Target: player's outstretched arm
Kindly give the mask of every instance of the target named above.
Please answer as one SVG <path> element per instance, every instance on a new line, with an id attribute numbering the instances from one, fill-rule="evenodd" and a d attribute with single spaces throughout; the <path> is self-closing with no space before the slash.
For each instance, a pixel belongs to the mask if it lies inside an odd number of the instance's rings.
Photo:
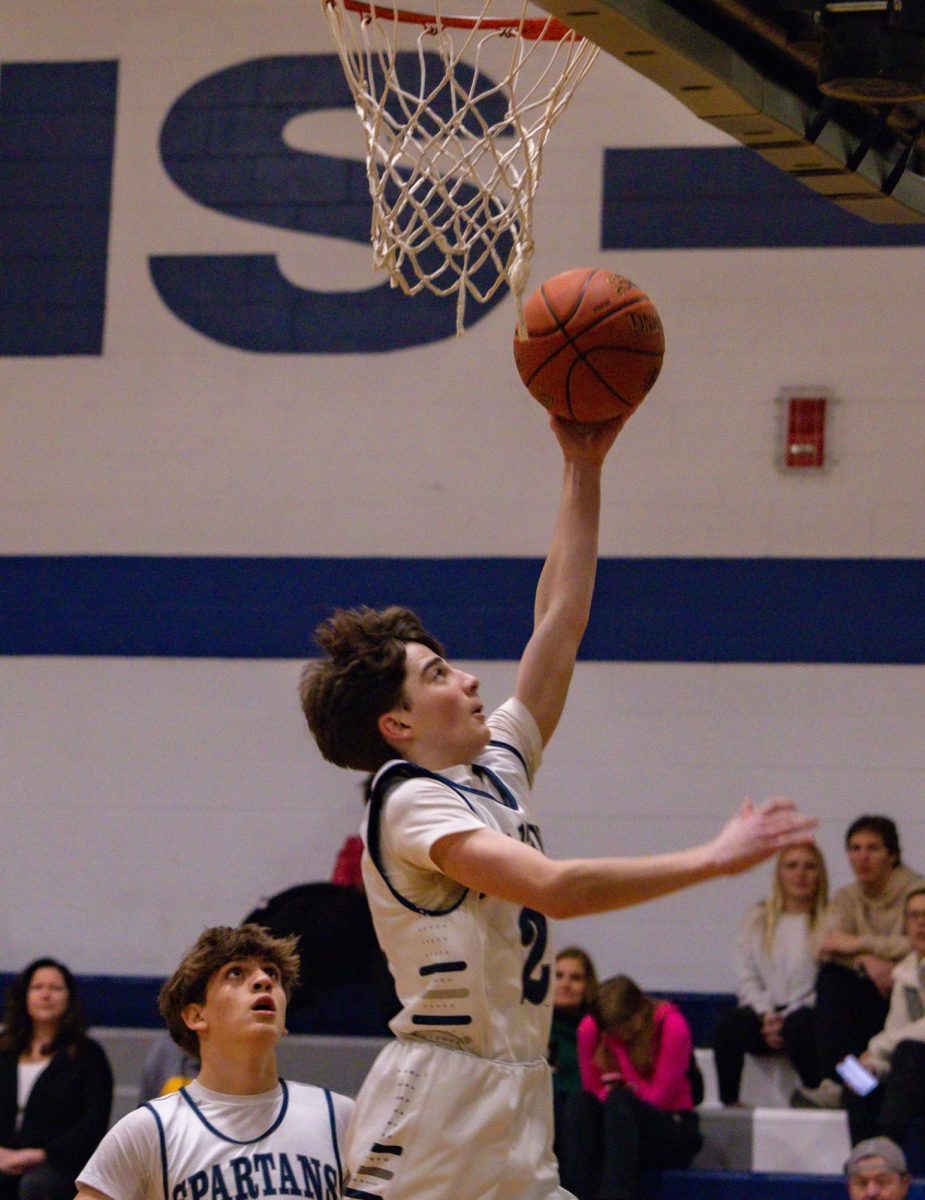
<path id="1" fill-rule="evenodd" d="M 700 846 L 655 856 L 589 859 L 551 860 L 539 851 L 488 828 L 448 836 L 437 841 L 431 850 L 431 858 L 442 872 L 464 886 L 536 910 L 552 918 L 584 916 L 631 906 L 715 877 L 743 872 L 787 847 L 811 840 L 817 821 L 801 813 L 790 800 L 776 797 L 757 807 L 747 800 L 712 840 Z"/>
<path id="2" fill-rule="evenodd" d="M 566 699 L 579 646 L 589 617 L 597 563 L 601 466 L 621 427 L 621 420 L 597 425 L 583 425 L 552 418 L 550 423 L 563 451 L 564 471 L 560 507 L 550 549 L 538 583 L 534 609 L 534 629 L 520 663 L 515 692 L 537 721 L 544 745 L 556 728 Z"/>

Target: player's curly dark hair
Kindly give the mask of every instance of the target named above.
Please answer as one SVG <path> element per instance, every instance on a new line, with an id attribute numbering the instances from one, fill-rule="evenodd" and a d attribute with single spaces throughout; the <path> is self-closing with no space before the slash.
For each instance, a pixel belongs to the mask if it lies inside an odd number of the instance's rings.
<path id="1" fill-rule="evenodd" d="M 194 944 L 186 953 L 171 977 L 162 985 L 157 1004 L 174 1042 L 194 1058 L 199 1058 L 199 1035 L 187 1026 L 183 1018 L 183 1012 L 187 1005 L 204 1003 L 209 981 L 221 967 L 235 960 L 256 959 L 274 964 L 280 972 L 280 981 L 288 1000 L 299 980 L 298 936 L 276 937 L 260 925 L 248 923 L 238 927 L 218 926 L 205 929 Z"/>
<path id="2" fill-rule="evenodd" d="M 404 702 L 406 643 L 419 642 L 443 657 L 444 647 L 424 628 L 416 614 L 407 608 L 392 606 L 380 611 L 366 607 L 337 611 L 315 629 L 315 638 L 325 656 L 304 667 L 299 688 L 303 713 L 323 756 L 335 765 L 373 772 L 396 754 L 384 738 L 378 727 L 378 718 Z"/>

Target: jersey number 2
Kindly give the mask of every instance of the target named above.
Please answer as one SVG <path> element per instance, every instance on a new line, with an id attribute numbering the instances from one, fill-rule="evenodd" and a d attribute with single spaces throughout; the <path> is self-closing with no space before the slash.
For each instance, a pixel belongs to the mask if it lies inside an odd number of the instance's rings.
<path id="1" fill-rule="evenodd" d="M 540 1005 L 547 996 L 550 980 L 550 967 L 545 963 L 537 974 L 536 969 L 542 961 L 546 950 L 548 925 L 545 915 L 526 907 L 520 911 L 519 922 L 522 946 L 529 947 L 522 973 L 522 999 L 534 1005 Z"/>

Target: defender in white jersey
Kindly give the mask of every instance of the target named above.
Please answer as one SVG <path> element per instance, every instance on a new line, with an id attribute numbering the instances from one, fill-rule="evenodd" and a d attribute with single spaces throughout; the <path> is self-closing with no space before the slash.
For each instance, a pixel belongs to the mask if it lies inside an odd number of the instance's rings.
<path id="1" fill-rule="evenodd" d="M 116 1123 L 78 1176 L 78 1198 L 89 1200 L 247 1200 L 284 1195 L 321 1200 L 336 1200 L 343 1195 L 342 1145 L 353 1106 L 351 1099 L 308 1085 L 278 1079 L 275 1047 L 284 1029 L 286 1001 L 299 975 L 294 938 L 276 939 L 256 925 L 206 930 L 161 992 L 161 1008 L 173 1037 L 189 1054 L 202 1060 L 197 1079 L 177 1092 L 148 1102 Z"/>
<path id="2" fill-rule="evenodd" d="M 756 809 L 748 801 L 707 845 L 653 857 L 555 861 L 545 856 L 528 804 L 534 772 L 561 715 L 590 608 L 597 556 L 601 469 L 620 422 L 588 427 L 552 419 L 551 424 L 564 455 L 564 479 L 557 525 L 536 592 L 533 630 L 517 671 L 514 697 L 485 720 L 476 677 L 446 663 L 442 646 L 407 608 L 340 610 L 315 630 L 324 657 L 304 669 L 301 691 L 303 710 L 323 755 L 337 765 L 375 772 L 365 827 L 364 879 L 378 936 L 388 959 L 403 1008 L 391 1024 L 397 1039 L 382 1051 L 361 1090 L 348 1137 L 345 1196 L 360 1200 L 547 1200 L 566 1197 L 552 1153 L 551 1085 L 544 1057 L 551 1015 L 551 955 L 546 918 L 590 914 L 633 904 L 718 875 L 740 871 L 807 837 L 815 823 L 779 797 Z"/>

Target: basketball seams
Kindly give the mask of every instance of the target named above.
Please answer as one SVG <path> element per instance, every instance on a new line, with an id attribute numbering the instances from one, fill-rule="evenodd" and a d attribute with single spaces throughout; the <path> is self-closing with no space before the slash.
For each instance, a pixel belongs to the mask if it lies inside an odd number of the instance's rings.
<path id="1" fill-rule="evenodd" d="M 592 347 L 588 350 L 581 349 L 580 340 L 597 327 L 601 320 L 615 314 L 618 310 L 610 310 L 592 325 L 583 327 L 576 335 L 564 328 L 558 328 L 539 335 L 532 335 L 531 340 L 539 346 L 543 339 L 557 335 L 564 336 L 566 340 L 541 361 L 523 380 L 528 389 L 545 368 L 555 362 L 556 358 L 569 349 L 580 358 L 595 350 L 614 351 L 625 354 L 653 357 L 663 357 L 663 351 L 656 349 L 648 349 L 635 345 L 624 345 L 613 343 Z"/>
<path id="2" fill-rule="evenodd" d="M 641 295 L 636 298 L 628 301 L 618 307 L 610 307 L 583 328 L 582 332 L 589 332 L 596 328 L 602 321 L 623 315 L 637 306 L 647 306 L 656 316 L 654 307 L 648 297 Z"/>
<path id="3" fill-rule="evenodd" d="M 566 316 L 560 317 L 556 311 L 547 292 L 545 283 L 540 286 L 539 292 L 545 304 L 547 310 L 554 323 L 554 328 L 550 332 L 568 332 L 564 327 L 579 311 L 586 296 L 592 280 L 597 273 L 597 269 L 590 269 L 587 273 L 584 281 L 576 296 L 573 308 Z"/>
<path id="4" fill-rule="evenodd" d="M 664 334 L 657 310 L 643 290 L 621 276 L 599 268 L 583 268 L 565 272 L 541 284 L 524 306 L 525 337 L 515 336 L 515 358 L 520 375 L 529 390 L 550 412 L 571 420 L 592 423 L 631 415 L 658 378 L 664 355 Z"/>
<path id="5" fill-rule="evenodd" d="M 580 346 L 575 346 L 576 353 L 584 357 L 599 351 L 605 353 L 615 352 L 620 354 L 644 357 L 663 358 L 663 354 L 660 350 L 642 348 L 636 345 L 623 345 L 615 343 L 608 343 L 603 345 L 597 345 L 584 349 Z"/>
<path id="6" fill-rule="evenodd" d="M 577 415 L 572 402 L 572 376 L 574 371 L 583 365 L 595 376 L 600 384 L 604 386 L 608 393 L 625 405 L 632 411 L 636 406 L 620 394 L 594 367 L 592 363 L 582 357 L 575 359 L 568 369 L 565 380 L 566 403 L 571 421 L 582 422 L 583 418 Z M 613 419 L 622 420 L 626 418 L 619 416 Z"/>
<path id="7" fill-rule="evenodd" d="M 607 378 L 603 376 L 590 359 L 582 354 L 571 365 L 567 373 L 565 382 L 566 390 L 566 402 L 571 418 L 577 421 L 583 420 L 576 413 L 572 401 L 572 375 L 577 368 L 582 365 L 595 377 L 597 381 L 610 395 L 633 412 L 637 404 L 623 395 Z"/>
<path id="8" fill-rule="evenodd" d="M 541 286 L 540 290 L 547 313 L 554 323 L 551 328 L 540 333 L 531 333 L 530 338 L 536 341 L 562 333 L 571 340 L 571 335 L 567 327 L 568 323 L 573 320 L 580 310 L 584 298 L 583 294 L 568 315 L 560 318 Z M 635 288 L 635 295 L 632 294 L 617 306 L 610 305 L 588 324 L 582 324 L 581 334 L 587 332 L 597 327 L 601 321 L 624 314 L 638 304 L 647 305 L 656 316 L 654 306 L 646 295 Z"/>

